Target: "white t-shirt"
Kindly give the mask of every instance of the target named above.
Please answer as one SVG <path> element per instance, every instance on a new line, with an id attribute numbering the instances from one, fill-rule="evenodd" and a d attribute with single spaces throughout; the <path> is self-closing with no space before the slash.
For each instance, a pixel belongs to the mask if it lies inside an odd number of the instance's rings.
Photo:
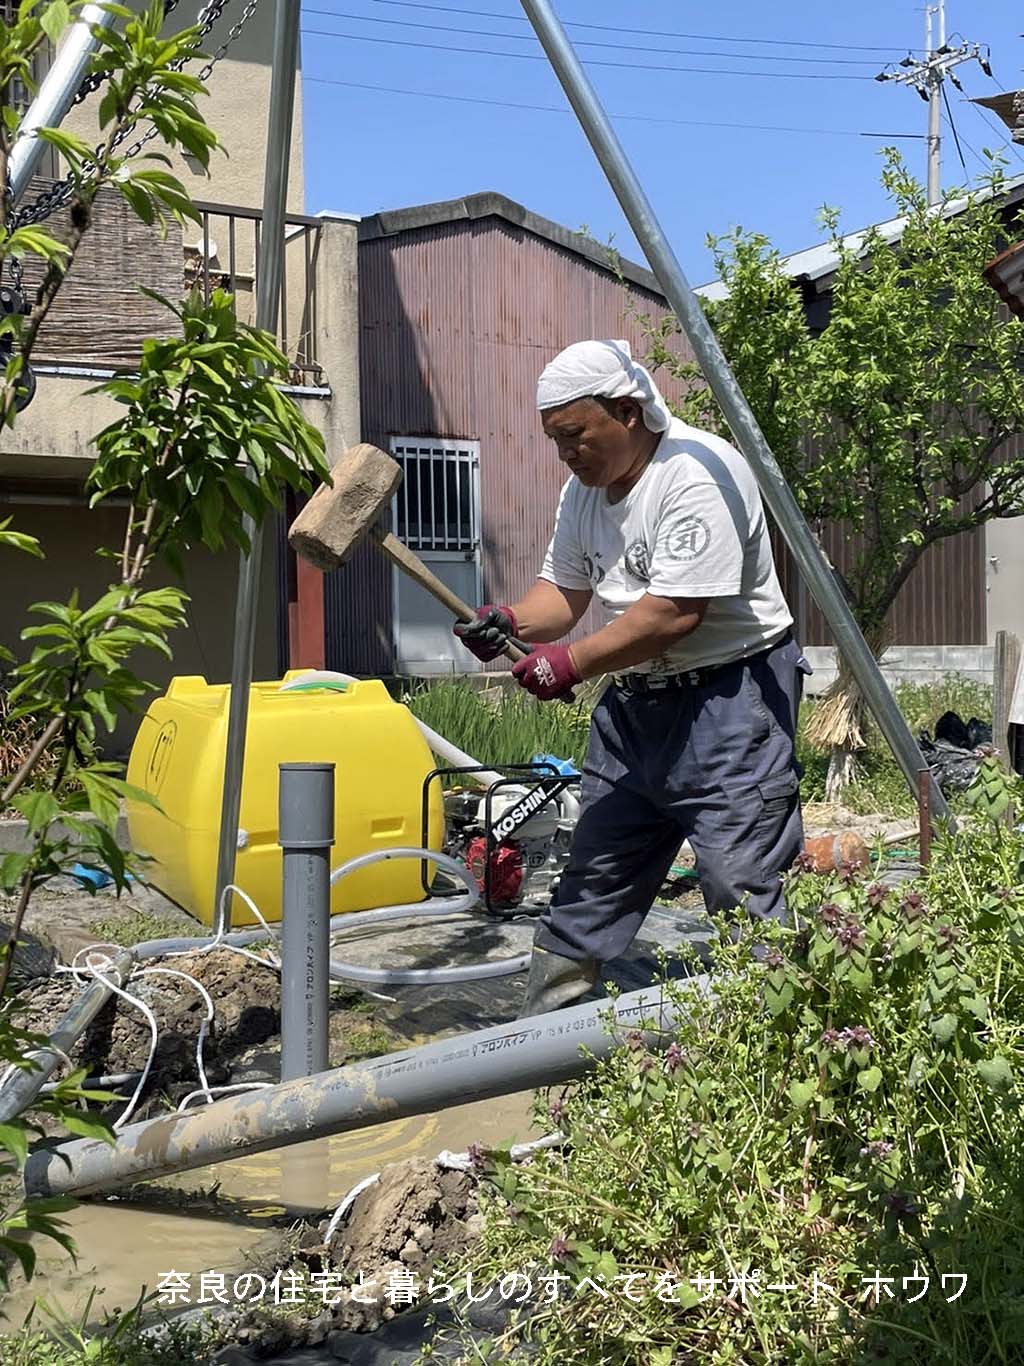
<path id="1" fill-rule="evenodd" d="M 642 476 L 621 501 L 609 504 L 606 489 L 585 486 L 573 475 L 562 489 L 554 532 L 540 577 L 566 589 L 592 589 L 607 625 L 643 595 L 710 599 L 703 620 L 695 630 L 652 661 L 631 667 L 630 672 L 668 673 L 725 663 L 756 652 L 781 638 L 793 622 L 777 578 L 763 506 L 754 476 L 743 457 L 726 441 L 674 419 Z"/>

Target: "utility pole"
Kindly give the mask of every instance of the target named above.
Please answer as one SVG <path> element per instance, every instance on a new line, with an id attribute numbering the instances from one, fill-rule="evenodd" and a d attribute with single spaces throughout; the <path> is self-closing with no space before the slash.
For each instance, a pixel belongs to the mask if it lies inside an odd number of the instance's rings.
<path id="1" fill-rule="evenodd" d="M 927 196 L 929 205 L 941 202 L 941 115 L 944 96 L 944 82 L 947 76 L 958 91 L 963 89 L 955 73 L 957 67 L 968 61 L 977 61 L 986 75 L 992 77 L 988 48 L 962 39 L 955 45 L 947 44 L 945 0 L 925 4 L 926 39 L 924 59 L 918 59 L 909 54 L 899 61 L 886 67 L 875 79 L 881 82 L 891 81 L 914 89 L 928 105 L 927 153 Z"/>
<path id="2" fill-rule="evenodd" d="M 927 195 L 929 204 L 937 204 L 941 196 L 941 118 L 942 74 L 934 65 L 935 49 L 945 47 L 945 0 L 938 0 L 936 5 L 925 5 L 926 25 L 926 38 L 927 90 L 929 107 L 927 149 Z M 938 44 L 934 43 L 934 20 L 938 21 Z"/>

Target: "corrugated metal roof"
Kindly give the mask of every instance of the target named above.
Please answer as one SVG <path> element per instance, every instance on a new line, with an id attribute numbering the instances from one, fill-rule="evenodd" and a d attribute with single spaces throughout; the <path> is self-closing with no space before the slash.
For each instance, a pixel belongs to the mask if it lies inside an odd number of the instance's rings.
<path id="1" fill-rule="evenodd" d="M 834 243 L 829 240 L 782 258 L 781 264 L 785 273 L 793 278 L 816 281 L 833 273 L 839 264 L 839 254 Z M 842 239 L 844 247 L 855 252 L 859 251 L 870 233 L 875 233 L 887 245 L 899 240 L 906 224 L 906 218 L 901 216 L 852 233 Z M 1004 192 L 1008 204 L 1024 199 L 1024 174 L 1006 181 Z M 714 281 L 699 288 L 696 292 L 705 298 L 716 300 L 724 298 L 728 292 L 722 281 Z M 967 207 L 968 197 L 961 197 L 946 204 L 943 209 L 944 217 L 953 217 Z M 976 198 L 988 197 L 983 190 Z"/>
<path id="2" fill-rule="evenodd" d="M 497 192 L 485 191 L 462 198 L 385 211 L 363 217 L 359 227 L 359 239 L 361 243 L 412 231 L 490 217 L 497 217 L 586 259 L 612 275 L 620 272 L 625 279 L 655 293 L 662 294 L 657 280 L 650 270 L 621 256 L 611 247 L 584 233 L 572 230 L 528 210 L 522 205 Z"/>

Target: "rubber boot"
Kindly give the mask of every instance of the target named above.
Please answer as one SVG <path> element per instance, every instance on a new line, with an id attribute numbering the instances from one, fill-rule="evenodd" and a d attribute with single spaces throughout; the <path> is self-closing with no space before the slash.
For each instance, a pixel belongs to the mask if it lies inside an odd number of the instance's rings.
<path id="1" fill-rule="evenodd" d="M 593 959 L 571 959 L 534 945 L 530 965 L 525 1000 L 518 1018 L 522 1019 L 560 1009 L 578 1003 L 593 990 L 598 980 L 599 964 Z"/>

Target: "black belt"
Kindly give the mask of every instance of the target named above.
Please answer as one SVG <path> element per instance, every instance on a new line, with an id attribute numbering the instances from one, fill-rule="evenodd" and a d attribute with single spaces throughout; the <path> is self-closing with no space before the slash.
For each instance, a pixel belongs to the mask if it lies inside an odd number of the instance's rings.
<path id="1" fill-rule="evenodd" d="M 738 664 L 749 664 L 767 655 L 780 646 L 787 644 L 791 639 L 791 632 L 787 633 L 778 640 L 753 654 L 720 664 L 656 676 L 638 672 L 612 675 L 612 684 L 625 694 L 641 694 L 671 689 L 681 689 L 706 686 L 725 670 L 732 668 Z"/>

